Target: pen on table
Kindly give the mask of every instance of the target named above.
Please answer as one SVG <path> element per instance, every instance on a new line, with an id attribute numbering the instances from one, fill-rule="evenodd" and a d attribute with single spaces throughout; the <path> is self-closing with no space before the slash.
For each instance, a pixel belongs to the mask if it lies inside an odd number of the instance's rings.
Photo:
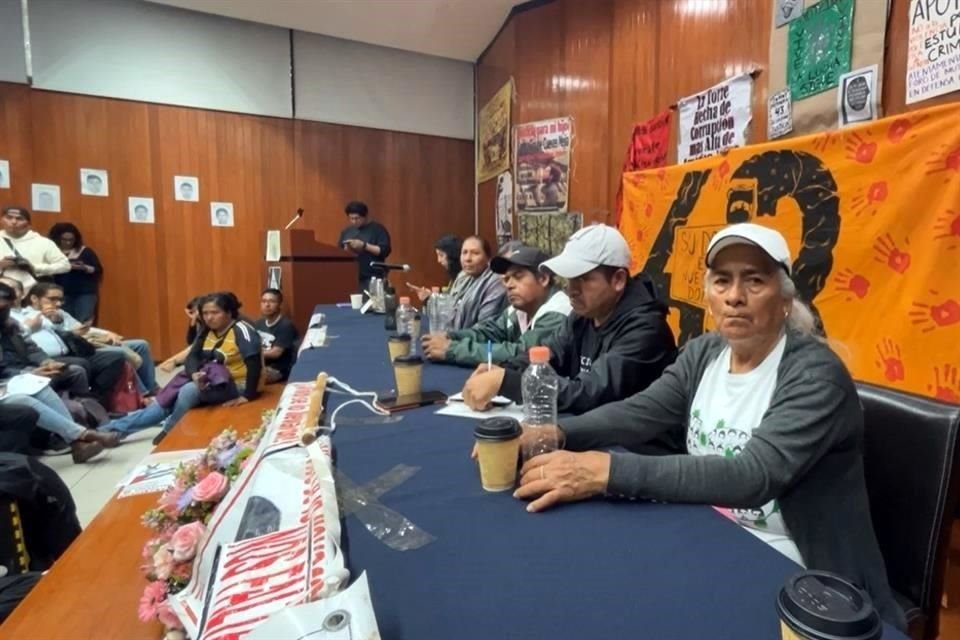
<path id="1" fill-rule="evenodd" d="M 492 368 L 492 341 L 488 339 L 487 344 L 487 351 L 486 349 L 487 357 L 487 371 L 490 371 Z"/>

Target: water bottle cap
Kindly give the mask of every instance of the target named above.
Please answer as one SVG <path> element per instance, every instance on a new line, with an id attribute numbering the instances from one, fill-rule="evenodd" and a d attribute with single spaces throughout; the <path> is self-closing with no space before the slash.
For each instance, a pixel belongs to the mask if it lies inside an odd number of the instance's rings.
<path id="1" fill-rule="evenodd" d="M 408 296 L 404 296 L 399 298 L 400 304 L 409 305 L 410 303 L 410 299 Z"/>
<path id="2" fill-rule="evenodd" d="M 439 293 L 440 291 L 440 287 L 436 286 L 433 286 L 431 289 L 432 293 Z"/>
<path id="3" fill-rule="evenodd" d="M 529 349 L 529 358 L 531 363 L 540 364 L 549 362 L 550 358 L 550 351 L 548 347 L 544 346 L 536 346 Z"/>

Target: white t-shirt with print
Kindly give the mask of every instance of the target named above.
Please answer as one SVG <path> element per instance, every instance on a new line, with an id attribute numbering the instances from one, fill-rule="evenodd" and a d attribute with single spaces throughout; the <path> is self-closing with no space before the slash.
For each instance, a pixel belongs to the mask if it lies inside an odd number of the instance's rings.
<path id="1" fill-rule="evenodd" d="M 686 443 L 689 454 L 696 455 L 717 455 L 729 457 L 739 455 L 760 423 L 769 406 L 777 381 L 777 371 L 784 352 L 786 340 L 784 335 L 762 363 L 750 372 L 739 374 L 730 373 L 731 351 L 729 346 L 723 349 L 718 357 L 708 365 L 697 389 L 691 408 Z M 799 564 L 803 565 L 802 557 L 785 526 L 777 500 L 773 500 L 759 508 L 730 510 L 732 517 L 756 536 Z"/>

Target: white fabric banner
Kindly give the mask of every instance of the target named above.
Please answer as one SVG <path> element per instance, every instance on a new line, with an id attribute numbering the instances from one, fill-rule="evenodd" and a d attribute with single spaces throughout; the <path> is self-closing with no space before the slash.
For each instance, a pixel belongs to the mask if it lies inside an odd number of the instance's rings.
<path id="1" fill-rule="evenodd" d="M 678 102 L 679 124 L 678 162 L 683 163 L 713 155 L 730 148 L 746 145 L 746 132 L 752 118 L 751 102 L 752 86 L 752 77 L 750 73 L 745 73 L 724 81 L 700 93 L 683 98 Z"/>

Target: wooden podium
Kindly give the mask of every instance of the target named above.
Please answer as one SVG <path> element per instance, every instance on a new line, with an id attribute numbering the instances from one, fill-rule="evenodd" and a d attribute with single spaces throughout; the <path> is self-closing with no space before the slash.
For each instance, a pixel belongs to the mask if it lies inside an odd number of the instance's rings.
<path id="1" fill-rule="evenodd" d="M 301 333 L 305 332 L 314 307 L 318 304 L 329 304 L 349 302 L 351 293 L 358 293 L 358 267 L 355 255 L 338 247 L 317 241 L 314 231 L 303 229 L 280 230 L 280 263 L 268 262 L 267 267 L 281 266 L 281 288 L 288 313 Z"/>

